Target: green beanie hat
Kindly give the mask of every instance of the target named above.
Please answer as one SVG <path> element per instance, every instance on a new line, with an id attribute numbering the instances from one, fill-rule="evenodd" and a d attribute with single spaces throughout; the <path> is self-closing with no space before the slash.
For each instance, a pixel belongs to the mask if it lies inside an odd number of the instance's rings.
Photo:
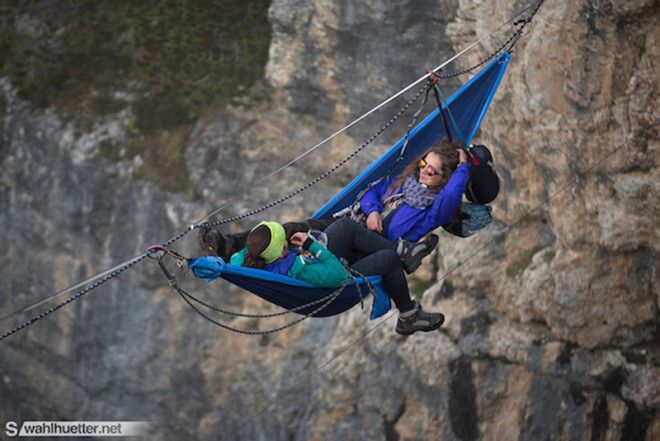
<path id="1" fill-rule="evenodd" d="M 255 226 L 252 231 L 262 225 L 264 225 L 270 230 L 271 236 L 270 243 L 260 255 L 264 259 L 266 263 L 272 263 L 281 257 L 284 243 L 285 241 L 285 232 L 284 228 L 280 223 L 273 221 L 264 221 Z"/>

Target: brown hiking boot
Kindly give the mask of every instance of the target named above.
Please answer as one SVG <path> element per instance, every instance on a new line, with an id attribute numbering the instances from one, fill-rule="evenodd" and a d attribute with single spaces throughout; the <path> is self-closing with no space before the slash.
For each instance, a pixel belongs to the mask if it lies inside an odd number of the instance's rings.
<path id="1" fill-rule="evenodd" d="M 199 241 L 204 254 L 208 256 L 219 256 L 227 262 L 231 256 L 234 247 L 235 241 L 233 236 L 224 234 L 219 231 L 212 228 L 201 228 L 199 232 Z"/>

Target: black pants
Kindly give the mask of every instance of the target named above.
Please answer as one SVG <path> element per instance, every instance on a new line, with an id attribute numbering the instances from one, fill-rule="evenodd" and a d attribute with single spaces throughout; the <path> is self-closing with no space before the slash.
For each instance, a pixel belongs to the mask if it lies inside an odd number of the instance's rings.
<path id="1" fill-rule="evenodd" d="M 371 231 L 347 217 L 336 220 L 324 230 L 328 237 L 328 249 L 339 258 L 346 259 L 352 269 L 366 276 L 373 275 L 382 275 L 383 283 L 390 296 L 400 311 L 404 312 L 412 309 L 415 305 L 410 296 L 406 279 L 400 258 L 396 252 L 396 243 L 375 232 Z"/>

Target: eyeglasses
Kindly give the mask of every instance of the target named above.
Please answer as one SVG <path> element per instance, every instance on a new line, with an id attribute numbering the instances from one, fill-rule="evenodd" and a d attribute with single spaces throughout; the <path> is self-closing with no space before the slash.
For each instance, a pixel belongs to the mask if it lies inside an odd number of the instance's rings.
<path id="1" fill-rule="evenodd" d="M 419 160 L 418 165 L 421 170 L 425 170 L 427 174 L 431 176 L 435 175 L 439 175 L 441 173 L 436 170 L 429 164 L 428 164 L 426 160 L 422 158 L 422 159 Z"/>

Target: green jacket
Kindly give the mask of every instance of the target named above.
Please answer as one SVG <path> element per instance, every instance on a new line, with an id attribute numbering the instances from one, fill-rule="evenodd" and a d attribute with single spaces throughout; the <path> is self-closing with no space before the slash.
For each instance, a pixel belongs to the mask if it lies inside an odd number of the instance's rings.
<path id="1" fill-rule="evenodd" d="M 295 259 L 293 264 L 287 273 L 287 276 L 307 282 L 317 287 L 326 288 L 337 288 L 341 286 L 349 276 L 348 272 L 336 256 L 321 244 L 317 242 L 312 242 L 308 249 L 314 256 L 316 260 L 309 259 L 300 254 Z M 231 256 L 230 261 L 232 265 L 242 266 L 247 249 L 245 248 Z"/>

